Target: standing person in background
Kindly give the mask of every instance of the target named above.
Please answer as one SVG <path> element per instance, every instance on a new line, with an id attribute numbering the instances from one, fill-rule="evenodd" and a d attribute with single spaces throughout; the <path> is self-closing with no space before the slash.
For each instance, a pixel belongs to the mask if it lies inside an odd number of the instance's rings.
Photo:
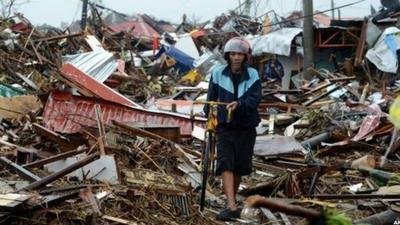
<path id="1" fill-rule="evenodd" d="M 275 55 L 274 57 L 268 60 L 267 61 L 265 64 L 263 78 L 263 80 L 277 80 L 281 81 L 284 75 L 284 70 L 283 66 L 279 60 L 278 60 Z"/>

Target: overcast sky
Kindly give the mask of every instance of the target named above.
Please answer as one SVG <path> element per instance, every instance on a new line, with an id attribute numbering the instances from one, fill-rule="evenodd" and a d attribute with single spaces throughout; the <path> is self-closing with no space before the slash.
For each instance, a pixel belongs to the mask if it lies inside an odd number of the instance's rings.
<path id="1" fill-rule="evenodd" d="M 102 0 L 104 5 L 117 11 L 128 14 L 137 13 L 144 13 L 152 15 L 157 18 L 162 19 L 176 23 L 180 22 L 183 14 L 186 13 L 189 19 L 194 18 L 203 21 L 211 19 L 238 6 L 239 0 Z M 74 20 L 80 18 L 82 4 L 80 0 L 29 0 L 29 3 L 18 6 L 18 11 L 23 13 L 33 24 L 41 24 L 45 23 L 55 26 L 60 26 L 61 22 L 71 23 Z M 258 14 L 274 9 L 279 15 L 284 16 L 294 10 L 301 10 L 302 6 L 302 0 L 255 0 L 259 3 L 258 10 Z M 366 0 L 358 4 L 341 9 L 341 16 L 363 17 L 370 14 L 370 4 L 378 10 L 381 4 L 379 0 Z M 325 10 L 330 9 L 331 4 L 331 0 L 314 0 L 314 10 Z M 344 5 L 353 2 L 358 0 L 334 0 L 336 6 Z"/>

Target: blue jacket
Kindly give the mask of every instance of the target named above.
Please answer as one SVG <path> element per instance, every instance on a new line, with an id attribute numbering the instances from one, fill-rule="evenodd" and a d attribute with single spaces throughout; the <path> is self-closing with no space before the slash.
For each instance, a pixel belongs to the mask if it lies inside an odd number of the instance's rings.
<path id="1" fill-rule="evenodd" d="M 232 118 L 229 124 L 227 122 L 227 111 L 225 106 L 218 106 L 218 128 L 228 127 L 233 128 L 250 128 L 255 127 L 260 123 L 260 118 L 257 109 L 261 99 L 261 85 L 258 73 L 255 69 L 247 66 L 246 65 L 238 86 L 238 106 L 232 113 Z M 215 68 L 212 73 L 209 83 L 207 101 L 216 101 L 229 103 L 235 100 L 233 80 L 232 82 L 229 66 L 223 65 Z M 208 115 L 209 109 L 207 103 L 204 108 L 204 112 Z"/>

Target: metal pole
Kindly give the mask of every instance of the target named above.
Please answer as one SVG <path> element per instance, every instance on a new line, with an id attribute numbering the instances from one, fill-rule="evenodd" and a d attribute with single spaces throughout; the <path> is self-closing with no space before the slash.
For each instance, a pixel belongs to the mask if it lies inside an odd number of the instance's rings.
<path id="1" fill-rule="evenodd" d="M 304 16 L 303 29 L 303 45 L 304 49 L 303 68 L 303 78 L 306 79 L 311 79 L 312 75 L 308 72 L 308 67 L 313 67 L 314 61 L 314 45 L 313 47 L 314 41 L 313 20 L 313 0 L 303 0 L 303 12 Z"/>
<path id="2" fill-rule="evenodd" d="M 331 10 L 332 16 L 331 15 L 332 19 L 335 19 L 335 8 L 334 10 L 335 7 L 334 0 L 331 0 L 331 6 L 332 12 Z"/>
<path id="3" fill-rule="evenodd" d="M 87 14 L 88 0 L 82 0 L 83 4 L 82 9 L 81 24 L 81 30 L 84 31 L 85 31 L 86 27 L 87 18 Z"/>

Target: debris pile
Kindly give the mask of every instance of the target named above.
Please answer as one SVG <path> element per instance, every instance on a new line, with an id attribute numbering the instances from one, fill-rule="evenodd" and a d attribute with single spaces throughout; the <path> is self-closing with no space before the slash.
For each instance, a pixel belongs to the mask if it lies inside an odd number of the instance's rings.
<path id="1" fill-rule="evenodd" d="M 239 192 L 244 209 L 238 223 L 257 224 L 305 224 L 340 220 L 344 224 L 393 224 L 400 212 L 398 208 L 400 181 L 399 132 L 394 118 L 389 119 L 389 108 L 394 116 L 399 110 L 394 102 L 399 89 L 399 79 L 396 42 L 400 41 L 395 21 L 390 18 L 383 21 L 381 14 L 369 20 L 334 20 L 324 15 L 315 16 L 316 58 L 314 68 L 301 68 L 302 52 L 302 30 L 296 22 L 299 17 L 296 13 L 283 20 L 272 11 L 257 19 L 235 12 L 221 15 L 211 22 L 194 25 L 184 19 L 178 27 L 145 14 L 128 16 L 99 5 L 91 4 L 91 14 L 83 31 L 76 23 L 65 30 L 49 27 L 36 27 L 20 14 L 0 21 L 0 166 L 1 170 L 0 223 L 10 224 L 225 224 L 215 220 L 215 214 L 225 206 L 220 178 L 212 176 L 208 181 L 205 210 L 200 213 L 201 162 L 206 118 L 201 117 L 208 86 L 207 81 L 213 68 L 225 63 L 221 50 L 225 41 L 234 36 L 246 36 L 253 49 L 252 66 L 258 70 L 263 88 L 259 112 L 263 119 L 257 128 L 258 137 L 255 144 L 252 175 L 244 179 Z"/>

